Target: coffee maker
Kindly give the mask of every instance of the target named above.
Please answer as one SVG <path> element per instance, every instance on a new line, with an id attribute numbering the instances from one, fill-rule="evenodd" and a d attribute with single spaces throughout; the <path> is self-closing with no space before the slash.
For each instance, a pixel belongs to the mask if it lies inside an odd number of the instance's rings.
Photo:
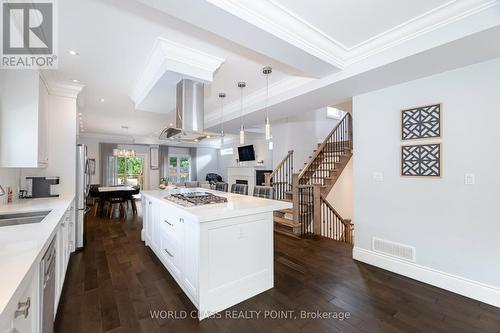
<path id="1" fill-rule="evenodd" d="M 60 195 L 56 194 L 51 194 L 51 185 L 57 185 L 61 182 L 59 177 L 26 177 L 26 192 L 23 191 L 22 198 L 38 198 L 57 197 Z"/>

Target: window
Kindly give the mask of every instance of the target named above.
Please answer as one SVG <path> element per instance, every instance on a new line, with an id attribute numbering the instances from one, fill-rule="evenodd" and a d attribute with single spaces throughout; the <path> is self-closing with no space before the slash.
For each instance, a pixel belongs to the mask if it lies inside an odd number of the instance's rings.
<path id="1" fill-rule="evenodd" d="M 233 148 L 223 148 L 225 149 L 220 149 L 220 155 L 233 155 Z"/>
<path id="2" fill-rule="evenodd" d="M 118 185 L 134 185 L 132 186 L 140 185 L 141 188 L 144 188 L 144 158 L 136 156 L 137 157 L 117 157 L 117 171 Z"/>
<path id="3" fill-rule="evenodd" d="M 346 112 L 336 108 L 332 107 L 328 107 L 327 110 L 327 118 L 337 119 L 339 120 L 344 116 Z"/>
<path id="4" fill-rule="evenodd" d="M 190 176 L 191 162 L 189 156 L 179 155 L 169 155 L 168 174 L 167 181 L 170 183 L 182 183 L 190 181 Z"/>

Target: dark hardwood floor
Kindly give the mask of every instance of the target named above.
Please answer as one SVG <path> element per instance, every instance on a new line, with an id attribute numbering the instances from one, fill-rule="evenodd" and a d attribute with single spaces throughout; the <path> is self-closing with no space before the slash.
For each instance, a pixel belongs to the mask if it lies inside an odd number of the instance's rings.
<path id="1" fill-rule="evenodd" d="M 275 234 L 275 288 L 231 308 L 232 317 L 246 315 L 255 317 L 249 319 L 227 317 L 207 319 L 200 321 L 188 317 L 195 308 L 152 252 L 140 241 L 141 217 L 132 217 L 131 213 L 126 221 L 92 218 L 88 220 L 87 243 L 84 250 L 72 255 L 56 321 L 56 333 L 127 332 L 317 332 L 500 332 L 500 309 L 364 264 L 351 260 L 351 246 L 326 239 L 318 240 L 296 240 Z M 181 317 L 187 311 L 188 319 L 153 319 L 149 312 L 155 310 L 173 310 Z M 301 318 L 301 311 L 306 311 L 310 317 L 318 311 L 330 316 L 350 314 L 349 320 Z M 276 310 L 294 318 L 284 319 L 263 318 L 267 310 L 267 317 L 277 315 Z M 253 311 L 262 311 L 258 316 Z"/>

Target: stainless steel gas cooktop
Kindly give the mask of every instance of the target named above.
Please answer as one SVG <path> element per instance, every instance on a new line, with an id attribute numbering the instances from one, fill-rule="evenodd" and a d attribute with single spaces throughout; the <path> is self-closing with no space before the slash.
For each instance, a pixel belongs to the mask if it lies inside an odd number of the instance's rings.
<path id="1" fill-rule="evenodd" d="M 180 205 L 188 207 L 193 206 L 205 205 L 210 204 L 223 203 L 227 202 L 227 198 L 215 195 L 211 193 L 205 192 L 188 192 L 186 193 L 173 194 L 165 197 L 168 200 Z"/>

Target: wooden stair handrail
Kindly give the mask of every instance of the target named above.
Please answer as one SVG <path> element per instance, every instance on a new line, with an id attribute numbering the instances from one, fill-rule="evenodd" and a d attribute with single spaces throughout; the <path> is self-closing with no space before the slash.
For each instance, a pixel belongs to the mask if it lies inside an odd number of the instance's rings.
<path id="1" fill-rule="evenodd" d="M 273 171 L 273 172 L 269 174 L 268 178 L 270 181 L 273 177 L 284 164 L 291 155 L 293 154 L 294 150 L 289 150 L 287 154 L 281 161 Z M 270 186 L 271 185 L 266 183 L 266 186 Z"/>
<path id="2" fill-rule="evenodd" d="M 346 227 L 351 227 L 352 225 L 352 224 L 351 220 L 345 219 L 340 215 L 326 199 L 322 196 L 321 197 L 321 202 L 326 205 Z"/>
<path id="3" fill-rule="evenodd" d="M 351 120 L 351 114 L 347 112 L 328 135 L 310 159 L 306 166 L 305 166 L 299 174 L 298 178 L 299 180 L 303 178 L 305 173 L 316 159 L 320 153 L 321 153 L 331 137 L 333 136 L 335 132 L 341 125 L 346 118 L 350 118 L 348 119 Z M 349 141 L 351 141 L 351 135 L 349 132 Z"/>

